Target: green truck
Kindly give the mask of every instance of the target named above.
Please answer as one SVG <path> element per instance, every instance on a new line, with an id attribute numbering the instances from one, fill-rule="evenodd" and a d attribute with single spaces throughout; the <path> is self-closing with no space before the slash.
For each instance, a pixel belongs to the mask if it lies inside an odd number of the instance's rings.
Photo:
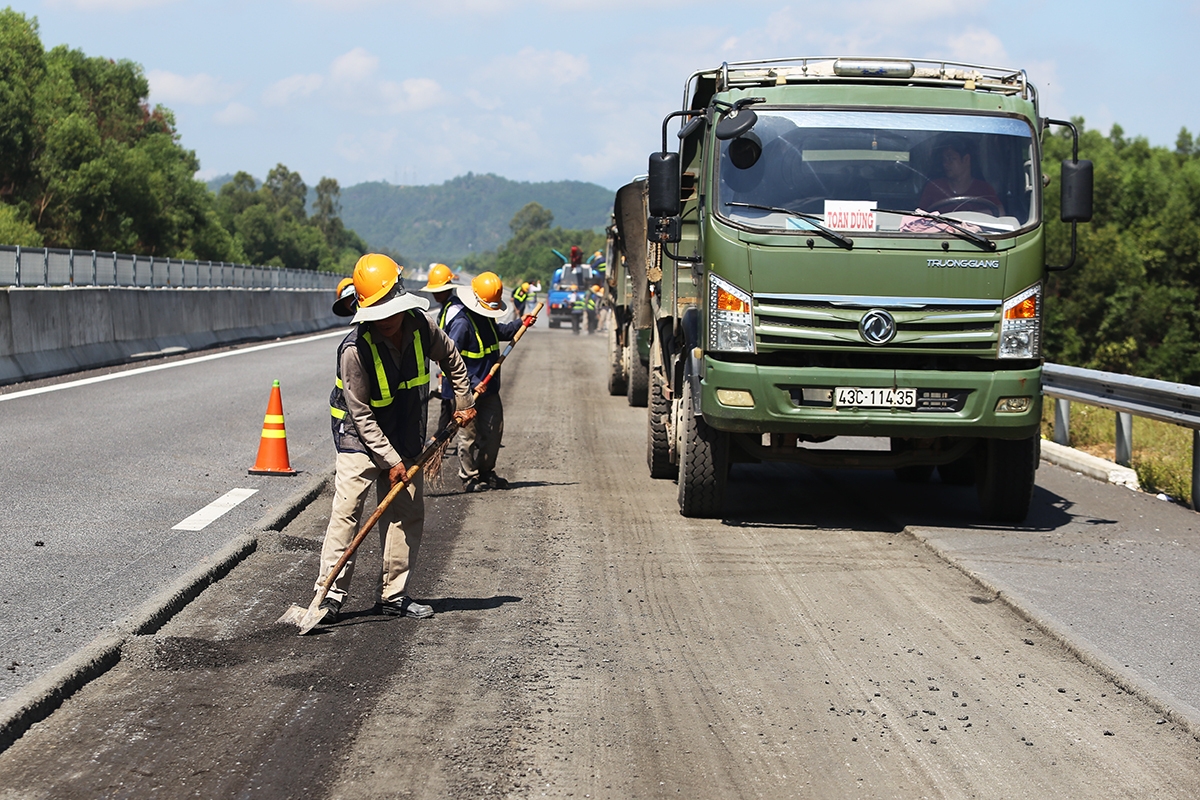
<path id="1" fill-rule="evenodd" d="M 646 407 L 648 399 L 650 346 L 652 339 L 653 311 L 650 300 L 650 288 L 653 284 L 648 278 L 649 259 L 651 246 L 647 239 L 646 180 L 644 176 L 619 189 L 617 193 L 612 216 L 606 230 L 606 302 L 611 313 L 608 329 L 608 389 L 611 395 L 625 395 L 631 406 Z M 661 280 L 661 269 L 655 268 L 652 272 L 655 280 Z"/>
<path id="2" fill-rule="evenodd" d="M 814 466 L 892 469 L 901 481 L 925 481 L 937 470 L 943 483 L 976 485 L 984 517 L 1013 523 L 1027 516 L 1039 459 L 1044 280 L 1048 270 L 1066 269 L 1074 262 L 1075 224 L 1091 219 L 1092 164 L 1078 159 L 1078 134 L 1072 123 L 1040 117 L 1036 90 L 1023 70 L 907 59 L 812 57 L 724 64 L 692 74 L 685 85 L 684 107 L 663 119 L 661 151 L 651 155 L 647 177 L 619 190 L 613 224 L 627 246 L 642 216 L 648 245 L 643 261 L 631 268 L 625 346 L 635 351 L 639 322 L 648 323 L 648 463 L 652 477 L 677 477 L 679 507 L 686 516 L 721 516 L 733 462 L 794 461 Z M 1075 136 L 1075 157 L 1063 163 L 1060 218 L 1071 225 L 1072 257 L 1063 265 L 1046 265 L 1040 140 L 1051 125 L 1067 125 Z M 678 149 L 667 147 L 669 126 L 678 119 Z M 630 213 L 634 194 L 645 203 Z"/>

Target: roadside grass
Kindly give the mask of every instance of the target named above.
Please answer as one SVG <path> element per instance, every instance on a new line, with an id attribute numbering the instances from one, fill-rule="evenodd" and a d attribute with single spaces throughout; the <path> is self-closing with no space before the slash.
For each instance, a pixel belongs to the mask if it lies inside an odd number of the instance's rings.
<path id="1" fill-rule="evenodd" d="M 1194 506 L 1191 496 L 1192 434 L 1189 429 L 1170 424 L 1134 416 L 1133 421 L 1133 442 L 1132 465 L 1144 491 L 1166 494 Z M 1070 446 L 1098 457 L 1115 462 L 1116 414 L 1111 410 L 1072 401 L 1070 408 Z M 1054 418 L 1054 399 L 1047 396 L 1043 404 L 1042 437 L 1053 440 Z"/>

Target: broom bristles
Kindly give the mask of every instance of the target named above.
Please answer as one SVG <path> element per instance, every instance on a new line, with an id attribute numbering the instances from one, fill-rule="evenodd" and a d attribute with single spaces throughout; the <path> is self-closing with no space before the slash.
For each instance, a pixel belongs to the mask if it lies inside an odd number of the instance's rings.
<path id="1" fill-rule="evenodd" d="M 448 446 L 450 437 L 449 437 L 437 444 L 435 449 L 431 453 L 425 465 L 426 479 L 427 484 L 432 487 L 441 488 L 442 463 L 446 450 Z"/>

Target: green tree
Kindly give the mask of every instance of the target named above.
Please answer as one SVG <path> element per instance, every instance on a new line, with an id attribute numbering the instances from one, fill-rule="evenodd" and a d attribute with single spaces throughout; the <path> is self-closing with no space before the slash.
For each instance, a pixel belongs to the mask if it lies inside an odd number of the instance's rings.
<path id="1" fill-rule="evenodd" d="M 261 185 L 249 173 L 239 172 L 221 188 L 216 200 L 216 217 L 225 229 L 233 232 L 234 245 L 243 253 L 245 259 L 255 263 L 348 273 L 355 262 L 367 249 L 366 244 L 352 231 L 346 229 L 340 218 L 339 201 L 340 189 L 336 180 L 324 177 L 318 182 L 313 216 L 309 216 L 305 207 L 308 190 L 300 175 L 279 163 Z"/>
<path id="2" fill-rule="evenodd" d="M 9 209 L 5 218 L 31 223 L 45 245 L 187 257 L 228 258 L 236 244 L 212 213 L 214 201 L 204 185 L 193 177 L 199 166 L 194 153 L 179 146 L 170 111 L 148 105 L 149 86 L 140 66 L 130 61 L 91 57 L 61 45 L 46 53 L 39 38 L 36 21 L 10 9 L 0 10 L 0 199 Z"/>
<path id="3" fill-rule="evenodd" d="M 508 285 L 524 280 L 549 282 L 554 271 L 562 265 L 562 261 L 553 251 L 567 253 L 572 245 L 580 247 L 587 254 L 604 247 L 604 236 L 593 231 L 564 229 L 560 227 L 549 228 L 554 215 L 536 203 L 530 203 L 517 212 L 509 224 L 514 236 L 497 250 L 489 267 L 501 276 Z"/>
<path id="4" fill-rule="evenodd" d="M 553 214 L 536 202 L 530 202 L 520 209 L 511 220 L 509 226 L 514 235 L 548 229 L 553 221 Z"/>
<path id="5" fill-rule="evenodd" d="M 1079 257 L 1072 271 L 1050 273 L 1047 283 L 1046 349 L 1050 361 L 1188 383 L 1200 383 L 1200 163 L 1192 136 L 1183 128 L 1173 149 L 1152 146 L 1143 138 L 1128 138 L 1117 124 L 1106 135 L 1084 128 L 1082 119 L 1076 120 L 1081 130 L 1080 156 L 1095 163 L 1095 212 L 1092 223 L 1079 226 Z M 1059 199 L 1059 163 L 1072 155 L 1070 134 L 1061 133 L 1045 138 L 1044 167 L 1052 182 L 1046 193 L 1047 263 L 1065 263 L 1069 256 L 1069 228 L 1053 219 Z"/>

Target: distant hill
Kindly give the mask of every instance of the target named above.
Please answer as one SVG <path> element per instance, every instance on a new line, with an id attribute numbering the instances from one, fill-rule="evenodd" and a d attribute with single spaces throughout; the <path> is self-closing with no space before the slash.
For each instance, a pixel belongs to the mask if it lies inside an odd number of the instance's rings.
<path id="1" fill-rule="evenodd" d="M 438 260 L 452 264 L 473 252 L 493 251 L 510 238 L 509 223 L 515 213 L 528 202 L 536 202 L 554 213 L 554 226 L 572 229 L 595 229 L 605 226 L 614 201 L 614 192 L 598 185 L 579 181 L 517 182 L 491 174 L 480 175 L 469 173 L 439 185 L 399 186 L 383 182 L 370 182 L 341 188 L 342 221 L 372 246 L 397 251 L 414 267 Z M 215 194 L 233 175 L 223 175 L 206 182 Z M 310 188 L 310 202 L 315 199 L 315 192 Z"/>
<path id="2" fill-rule="evenodd" d="M 510 237 L 509 223 L 516 211 L 533 200 L 554 213 L 553 226 L 575 229 L 592 229 L 605 226 L 614 201 L 614 192 L 596 184 L 574 181 L 533 183 L 512 181 L 492 174 L 480 175 L 469 173 L 435 186 L 397 186 L 382 182 L 365 183 L 342 189 L 342 221 L 372 245 L 396 250 L 414 265 L 437 261 L 453 264 L 470 253 L 496 249 Z"/>

